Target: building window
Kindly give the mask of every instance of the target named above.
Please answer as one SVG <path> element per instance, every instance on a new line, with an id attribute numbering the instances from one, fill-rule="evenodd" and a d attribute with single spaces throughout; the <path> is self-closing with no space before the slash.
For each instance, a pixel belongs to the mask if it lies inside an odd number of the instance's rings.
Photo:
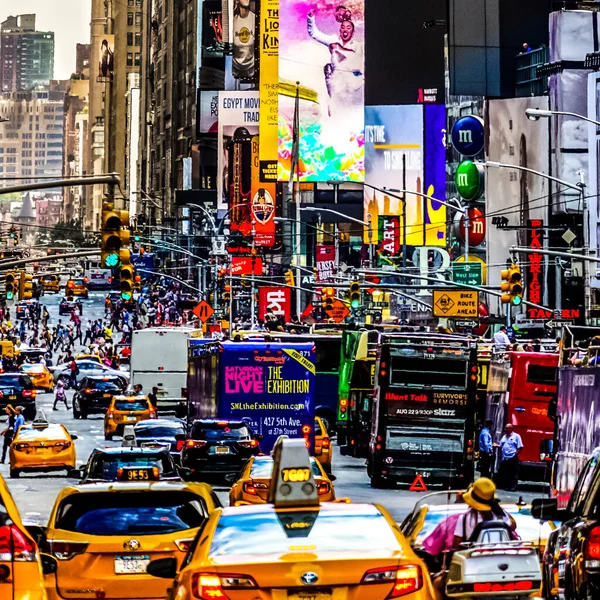
<path id="1" fill-rule="evenodd" d="M 141 13 L 136 13 L 135 18 L 135 24 L 137 27 L 141 27 Z"/>
<path id="2" fill-rule="evenodd" d="M 133 12 L 128 12 L 127 15 L 127 24 L 128 26 L 132 26 L 134 22 L 133 19 Z"/>
<path id="3" fill-rule="evenodd" d="M 128 0 L 128 6 L 133 6 L 134 4 L 134 0 Z"/>
<path id="4" fill-rule="evenodd" d="M 136 33 L 135 36 L 135 46 L 141 46 L 141 35 L 140 33 Z"/>
<path id="5" fill-rule="evenodd" d="M 133 66 L 133 53 L 128 52 L 127 55 L 127 66 Z"/>
<path id="6" fill-rule="evenodd" d="M 136 66 L 140 66 L 140 56 L 141 56 L 139 52 L 136 52 L 135 54 L 134 65 Z"/>
<path id="7" fill-rule="evenodd" d="M 127 32 L 127 45 L 129 46 L 133 46 L 134 44 L 134 36 L 133 32 Z"/>

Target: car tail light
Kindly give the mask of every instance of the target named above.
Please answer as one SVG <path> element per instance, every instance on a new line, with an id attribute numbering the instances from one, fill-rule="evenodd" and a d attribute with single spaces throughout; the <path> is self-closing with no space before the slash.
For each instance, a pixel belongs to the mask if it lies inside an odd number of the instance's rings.
<path id="1" fill-rule="evenodd" d="M 204 440 L 187 440 L 186 445 L 189 448 L 202 447 L 206 445 L 208 443 Z"/>
<path id="2" fill-rule="evenodd" d="M 521 580 L 523 581 L 500 583 L 475 583 L 472 590 L 476 593 L 487 593 L 500 592 L 527 591 L 533 589 L 533 581 L 529 580 Z"/>
<path id="3" fill-rule="evenodd" d="M 27 537 L 15 524 L 0 527 L 0 561 L 6 561 L 33 562 L 37 561 L 37 548 L 34 542 Z"/>
<path id="4" fill-rule="evenodd" d="M 58 441 L 54 444 L 54 448 L 58 448 L 62 450 L 70 448 L 72 444 L 72 442 L 67 440 L 60 440 L 62 441 Z"/>
<path id="5" fill-rule="evenodd" d="M 327 438 L 323 438 L 322 443 L 322 448 L 330 448 L 331 442 L 330 443 L 330 438 L 326 437 Z"/>
<path id="6" fill-rule="evenodd" d="M 88 542 L 58 541 L 60 540 L 50 540 L 48 541 L 50 553 L 55 556 L 59 560 L 64 560 L 64 561 L 72 559 L 73 557 L 86 551 L 89 544 Z"/>
<path id="7" fill-rule="evenodd" d="M 244 441 L 238 442 L 239 445 L 245 448 L 256 448 L 260 445 L 256 439 L 255 439 L 248 441 Z"/>
<path id="8" fill-rule="evenodd" d="M 178 549 L 183 552 L 187 552 L 189 549 L 194 540 L 194 538 L 189 538 L 187 539 L 175 540 L 175 543 Z"/>
<path id="9" fill-rule="evenodd" d="M 114 418 L 114 412 L 112 411 L 110 411 L 107 413 L 107 417 L 110 418 Z"/>
<path id="10" fill-rule="evenodd" d="M 185 443 L 185 441 L 183 440 L 178 440 L 177 442 L 176 449 L 177 451 L 181 451 Z"/>
<path id="11" fill-rule="evenodd" d="M 243 492 L 249 495 L 257 495 L 257 491 L 254 484 L 252 482 L 248 482 L 243 484 Z"/>
<path id="12" fill-rule="evenodd" d="M 591 529 L 588 536 L 586 550 L 586 559 L 591 560 L 600 560 L 600 528 L 598 526 Z"/>
<path id="13" fill-rule="evenodd" d="M 195 573 L 192 577 L 192 595 L 202 600 L 226 599 L 225 589 L 245 589 L 256 588 L 257 586 L 253 578 L 247 575 L 227 574 L 213 574 Z"/>
<path id="14" fill-rule="evenodd" d="M 423 577 L 421 567 L 417 565 L 404 565 L 399 567 L 383 567 L 372 569 L 366 572 L 362 579 L 362 584 L 394 582 L 394 587 L 386 599 L 396 598 L 418 591 L 423 585 Z"/>
<path id="15" fill-rule="evenodd" d="M 35 398 L 36 396 L 36 390 L 24 389 L 22 392 L 22 396 L 26 398 Z"/>
<path id="16" fill-rule="evenodd" d="M 15 450 L 19 451 L 30 447 L 28 443 L 17 443 L 13 446 Z"/>
<path id="17" fill-rule="evenodd" d="M 318 495 L 324 495 L 330 492 L 331 488 L 330 484 L 327 482 L 319 482 L 321 483 L 317 483 L 317 489 Z"/>
<path id="18" fill-rule="evenodd" d="M 92 394 L 94 390 L 91 388 L 85 388 L 84 392 L 87 394 Z"/>

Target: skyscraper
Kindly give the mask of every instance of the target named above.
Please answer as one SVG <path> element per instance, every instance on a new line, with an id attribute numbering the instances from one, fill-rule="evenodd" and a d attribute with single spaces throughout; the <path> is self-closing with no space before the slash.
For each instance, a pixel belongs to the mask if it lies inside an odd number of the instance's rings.
<path id="1" fill-rule="evenodd" d="M 48 85 L 53 78 L 54 68 L 54 32 L 41 32 L 35 30 L 35 13 L 16 16 L 9 16 L 0 26 L 0 91 L 9 92 L 24 90 L 29 90 L 41 85 Z"/>

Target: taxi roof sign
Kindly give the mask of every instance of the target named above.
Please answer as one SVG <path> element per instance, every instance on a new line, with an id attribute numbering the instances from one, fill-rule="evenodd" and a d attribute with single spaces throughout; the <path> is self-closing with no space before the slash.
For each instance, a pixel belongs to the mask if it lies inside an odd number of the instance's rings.
<path id="1" fill-rule="evenodd" d="M 308 451 L 304 439 L 290 439 L 282 435 L 276 442 L 272 453 L 274 462 L 273 471 L 273 483 L 269 488 L 268 502 L 273 504 L 277 508 L 319 506 L 319 501 L 316 484 L 313 475 Z"/>

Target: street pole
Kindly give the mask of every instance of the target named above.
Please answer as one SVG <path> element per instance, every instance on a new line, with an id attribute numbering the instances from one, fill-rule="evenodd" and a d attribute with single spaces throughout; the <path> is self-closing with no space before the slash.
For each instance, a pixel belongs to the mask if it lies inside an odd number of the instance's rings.
<path id="1" fill-rule="evenodd" d="M 256 221 L 252 220 L 252 232 L 251 261 L 251 329 L 254 330 L 255 324 L 255 312 L 256 308 L 255 303 L 255 272 L 254 274 L 255 266 L 255 222 Z"/>

